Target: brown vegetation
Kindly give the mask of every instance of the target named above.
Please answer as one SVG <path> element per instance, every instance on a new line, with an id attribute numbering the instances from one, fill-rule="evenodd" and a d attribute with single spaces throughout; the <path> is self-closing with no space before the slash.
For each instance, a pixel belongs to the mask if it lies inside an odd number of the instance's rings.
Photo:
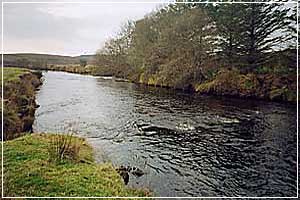
<path id="1" fill-rule="evenodd" d="M 226 96 L 234 96 L 244 98 L 255 98 L 272 100 L 281 101 L 296 102 L 296 91 L 297 87 L 296 82 L 296 75 L 285 75 L 263 74 L 258 75 L 253 73 L 243 74 L 236 70 L 225 70 L 219 72 L 213 80 L 202 83 L 195 86 L 197 92 L 205 94 L 212 94 Z"/>
<path id="2" fill-rule="evenodd" d="M 162 7 L 141 19 L 137 21 L 130 21 L 122 27 L 117 36 L 107 41 L 104 47 L 98 51 L 96 60 L 98 67 L 95 74 L 110 75 L 128 79 L 134 82 L 155 86 L 160 86 L 186 90 L 194 90 L 204 93 L 245 97 L 250 97 L 286 101 L 296 101 L 296 94 L 296 31 L 295 27 L 296 19 L 296 8 L 288 8 L 278 4 L 194 4 L 174 4 Z"/>
<path id="3" fill-rule="evenodd" d="M 31 72 L 26 70 L 17 78 L 12 80 L 4 81 L 3 90 L 4 88 L 4 97 L 3 118 L 4 140 L 12 139 L 18 136 L 23 132 L 31 132 L 34 119 L 34 115 L 37 105 L 35 101 L 35 91 L 42 83 L 40 79 L 42 75 L 40 72 Z M 5 71 L 9 71 L 5 69 L 4 74 L 5 77 Z M 11 68 L 10 70 L 15 70 Z"/>

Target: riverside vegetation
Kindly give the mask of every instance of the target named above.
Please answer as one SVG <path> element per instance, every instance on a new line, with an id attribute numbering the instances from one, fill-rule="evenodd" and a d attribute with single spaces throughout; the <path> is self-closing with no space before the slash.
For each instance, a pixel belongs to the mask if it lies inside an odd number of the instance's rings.
<path id="1" fill-rule="evenodd" d="M 32 129 L 32 125 L 37 104 L 35 102 L 35 92 L 41 83 L 41 72 L 31 71 L 27 69 L 13 68 L 3 68 L 4 110 L 3 111 L 4 145 L 4 196 L 66 196 L 148 196 L 149 192 L 142 190 L 136 190 L 125 187 L 122 177 L 118 174 L 117 170 L 109 163 L 97 164 L 94 161 L 92 148 L 84 139 L 69 135 L 45 134 L 28 134 Z"/>
<path id="2" fill-rule="evenodd" d="M 162 7 L 141 19 L 136 21 L 129 21 L 122 26 L 120 32 L 113 38 L 106 42 L 104 47 L 97 52 L 98 74 L 123 77 L 137 83 L 194 91 L 201 93 L 273 100 L 296 102 L 296 47 L 297 43 L 296 16 L 297 7 L 287 7 L 282 4 L 206 4 L 192 4 L 174 4 Z"/>
<path id="3" fill-rule="evenodd" d="M 154 86 L 173 88 L 194 92 L 224 96 L 233 96 L 245 98 L 253 98 L 282 101 L 296 102 L 296 52 L 297 39 L 296 20 L 297 6 L 287 6 L 283 4 L 211 4 L 205 3 L 199 4 L 195 3 L 183 4 L 179 3 L 161 7 L 139 20 L 126 22 L 115 36 L 106 42 L 103 48 L 98 50 L 96 56 L 64 57 L 52 57 L 48 55 L 43 59 L 37 55 L 29 57 L 25 55 L 8 55 L 6 63 L 19 63 L 19 65 L 31 68 L 64 71 L 75 73 L 109 76 L 113 76 L 134 82 Z"/>

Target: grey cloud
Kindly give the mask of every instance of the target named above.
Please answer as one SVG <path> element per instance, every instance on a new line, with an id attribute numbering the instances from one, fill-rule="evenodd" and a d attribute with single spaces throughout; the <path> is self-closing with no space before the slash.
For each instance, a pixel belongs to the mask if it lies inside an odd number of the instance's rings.
<path id="1" fill-rule="evenodd" d="M 160 3 L 144 4 L 56 4 L 4 4 L 4 47 L 5 53 L 19 52 L 50 53 L 69 55 L 77 55 L 84 52 L 93 53 L 110 37 L 118 31 L 120 25 L 129 19 L 139 19 L 157 7 Z"/>
<path id="2" fill-rule="evenodd" d="M 39 10 L 37 6 L 33 6 L 29 4 L 9 4 L 4 6 L 4 37 L 16 39 L 30 39 L 35 38 L 48 39 L 46 38 L 56 39 L 63 38 L 67 40 L 69 39 L 68 35 L 74 35 L 74 29 L 77 25 L 75 20 L 70 19 L 66 18 L 56 18 L 49 14 L 43 12 Z M 41 6 L 47 6 L 46 4 Z"/>

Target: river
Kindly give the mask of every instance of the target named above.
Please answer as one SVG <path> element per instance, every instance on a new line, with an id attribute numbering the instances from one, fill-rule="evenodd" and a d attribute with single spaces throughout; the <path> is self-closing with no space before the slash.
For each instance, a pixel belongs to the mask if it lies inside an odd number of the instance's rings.
<path id="1" fill-rule="evenodd" d="M 130 174 L 129 187 L 148 188 L 157 196 L 296 196 L 297 158 L 296 105 L 292 105 L 270 102 L 198 95 L 160 88 L 148 87 L 125 82 L 119 82 L 110 78 L 73 74 L 62 72 L 44 72 L 44 82 L 37 94 L 37 102 L 40 106 L 35 113 L 34 132 L 66 132 L 72 129 L 77 135 L 87 138 L 90 144 L 94 147 L 96 160 L 100 162 L 110 161 L 116 166 L 124 165 L 138 167 L 146 174 L 138 178 Z"/>

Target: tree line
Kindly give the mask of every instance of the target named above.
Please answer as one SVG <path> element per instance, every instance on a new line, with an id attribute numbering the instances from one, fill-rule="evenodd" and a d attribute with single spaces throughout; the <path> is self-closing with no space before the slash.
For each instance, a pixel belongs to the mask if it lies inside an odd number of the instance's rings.
<path id="1" fill-rule="evenodd" d="M 296 68 L 296 57 L 297 31 L 296 26 L 297 8 L 295 4 L 282 4 L 278 3 L 268 4 L 253 3 L 249 4 L 234 3 L 230 4 L 192 3 L 177 3 L 161 7 L 139 20 L 126 22 L 115 37 L 107 41 L 102 49 L 97 52 L 98 72 L 103 75 L 112 75 L 129 79 L 133 81 L 155 85 L 182 88 L 212 79 L 221 70 L 238 70 L 241 74 L 254 73 L 294 73 Z"/>

